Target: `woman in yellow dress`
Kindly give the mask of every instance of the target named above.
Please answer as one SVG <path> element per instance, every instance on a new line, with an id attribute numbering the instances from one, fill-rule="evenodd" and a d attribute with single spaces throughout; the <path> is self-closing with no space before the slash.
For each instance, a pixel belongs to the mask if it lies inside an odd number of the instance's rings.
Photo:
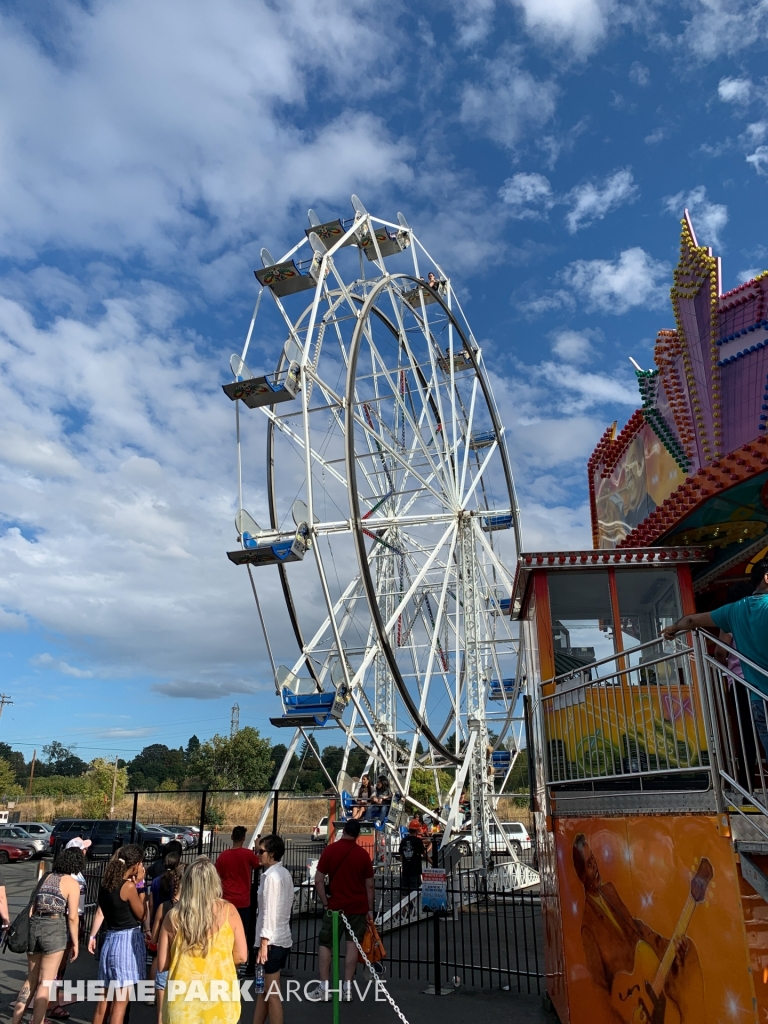
<path id="1" fill-rule="evenodd" d="M 160 931 L 158 946 L 158 972 L 168 972 L 162 1011 L 163 1024 L 236 1024 L 240 1016 L 240 996 L 236 965 L 247 960 L 247 944 L 241 919 L 236 907 L 222 899 L 221 882 L 212 862 L 206 857 L 198 857 L 187 870 L 182 881 L 178 902 L 166 915 Z"/>

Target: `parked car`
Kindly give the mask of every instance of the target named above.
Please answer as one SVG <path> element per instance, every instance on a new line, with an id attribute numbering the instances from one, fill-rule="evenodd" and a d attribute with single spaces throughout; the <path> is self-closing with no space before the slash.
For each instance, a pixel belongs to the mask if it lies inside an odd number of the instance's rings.
<path id="1" fill-rule="evenodd" d="M 10 862 L 21 862 L 32 859 L 34 855 L 34 850 L 28 846 L 22 846 L 16 843 L 3 840 L 0 843 L 0 864 L 7 864 Z"/>
<path id="2" fill-rule="evenodd" d="M 505 835 L 519 858 L 524 850 L 530 850 L 532 845 L 530 836 L 525 826 L 520 822 L 503 822 L 502 825 Z M 491 853 L 501 854 L 508 853 L 508 847 L 504 837 L 495 822 L 491 822 L 489 829 L 489 849 Z M 460 832 L 460 838 L 465 845 L 462 851 L 465 855 L 471 853 L 472 847 L 471 824 L 465 823 Z M 456 848 L 461 848 L 460 842 Z"/>
<path id="3" fill-rule="evenodd" d="M 19 822 L 14 824 L 22 828 L 35 838 L 43 839 L 48 846 L 49 836 L 53 829 L 53 825 L 47 823 L 35 822 Z"/>
<path id="4" fill-rule="evenodd" d="M 167 825 L 161 825 L 157 827 L 161 827 L 171 834 L 172 839 L 179 841 L 184 849 L 188 849 L 197 844 L 197 834 L 192 832 L 187 828 L 181 826 Z"/>
<path id="5" fill-rule="evenodd" d="M 183 826 L 184 830 L 189 833 L 192 843 L 191 845 L 196 846 L 199 840 L 200 830 L 198 826 Z M 211 831 L 207 828 L 203 833 L 203 842 L 205 843 L 209 841 L 211 836 Z"/>
<path id="6" fill-rule="evenodd" d="M 131 820 L 61 819 L 55 823 L 49 839 L 49 844 L 55 855 L 60 847 L 65 845 L 73 838 L 79 836 L 84 839 L 90 839 L 92 844 L 88 851 L 89 856 L 111 856 L 116 843 L 122 845 L 130 842 L 131 830 Z M 172 840 L 171 834 L 154 826 L 145 826 L 137 821 L 133 841 L 144 848 L 145 860 L 150 861 L 157 859 L 160 855 L 162 847 Z"/>
<path id="7" fill-rule="evenodd" d="M 30 846 L 33 851 L 33 855 L 37 855 L 41 856 L 48 846 L 47 841 L 31 835 L 18 825 L 12 825 L 0 826 L 0 841 L 9 841 L 13 843 L 17 843 L 22 846 Z"/>
<path id="8" fill-rule="evenodd" d="M 312 842 L 318 842 L 327 840 L 328 836 L 328 816 L 324 816 L 320 820 L 317 825 L 313 827 L 310 838 Z"/>

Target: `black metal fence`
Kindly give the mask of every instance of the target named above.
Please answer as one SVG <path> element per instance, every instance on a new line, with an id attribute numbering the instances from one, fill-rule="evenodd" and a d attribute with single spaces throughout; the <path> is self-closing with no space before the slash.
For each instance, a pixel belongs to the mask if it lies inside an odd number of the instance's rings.
<path id="1" fill-rule="evenodd" d="M 385 969 L 388 976 L 400 979 L 423 980 L 444 989 L 460 985 L 477 986 L 527 993 L 540 993 L 543 974 L 543 942 L 540 898 L 537 890 L 506 891 L 491 887 L 462 860 L 448 874 L 448 912 L 437 916 L 421 911 L 421 892 L 403 890 L 396 857 L 391 864 L 380 865 L 375 877 L 377 924 L 386 949 Z M 296 889 L 292 918 L 293 948 L 289 965 L 295 969 L 312 970 L 317 962 L 318 938 L 323 911 L 313 884 L 314 867 L 325 844 L 288 842 L 283 862 L 293 878 Z M 86 868 L 86 906 L 83 926 L 90 933 L 106 859 L 89 859 Z M 228 835 L 212 832 L 204 840 L 203 853 L 215 861 L 221 851 L 231 845 Z M 254 927 L 258 901 L 258 878 L 254 877 L 252 888 L 252 931 Z M 196 847 L 184 853 L 183 860 L 190 862 L 198 855 Z M 522 859 L 530 864 L 534 853 L 526 849 Z"/>

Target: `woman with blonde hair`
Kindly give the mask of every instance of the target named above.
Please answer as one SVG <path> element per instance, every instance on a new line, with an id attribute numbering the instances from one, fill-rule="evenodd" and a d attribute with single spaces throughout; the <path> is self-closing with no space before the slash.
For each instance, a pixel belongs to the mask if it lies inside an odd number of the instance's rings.
<path id="1" fill-rule="evenodd" d="M 163 1024 L 235 1024 L 241 1017 L 236 965 L 247 960 L 247 944 L 241 919 L 237 909 L 222 898 L 221 882 L 213 864 L 206 856 L 197 858 L 188 868 L 183 877 L 177 903 L 164 917 L 158 941 L 158 971 L 167 972 L 167 988 L 162 1010 Z"/>

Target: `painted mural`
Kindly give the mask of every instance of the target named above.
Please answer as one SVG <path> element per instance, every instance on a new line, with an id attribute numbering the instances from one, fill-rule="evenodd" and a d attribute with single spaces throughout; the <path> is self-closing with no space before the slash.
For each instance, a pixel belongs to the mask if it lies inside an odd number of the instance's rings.
<path id="1" fill-rule="evenodd" d="M 756 1022 L 756 1007 L 740 901 L 739 883 L 731 842 L 717 832 L 717 818 L 690 816 L 561 819 L 556 822 L 557 860 L 571 1024 L 724 1024 L 728 1022 Z"/>

